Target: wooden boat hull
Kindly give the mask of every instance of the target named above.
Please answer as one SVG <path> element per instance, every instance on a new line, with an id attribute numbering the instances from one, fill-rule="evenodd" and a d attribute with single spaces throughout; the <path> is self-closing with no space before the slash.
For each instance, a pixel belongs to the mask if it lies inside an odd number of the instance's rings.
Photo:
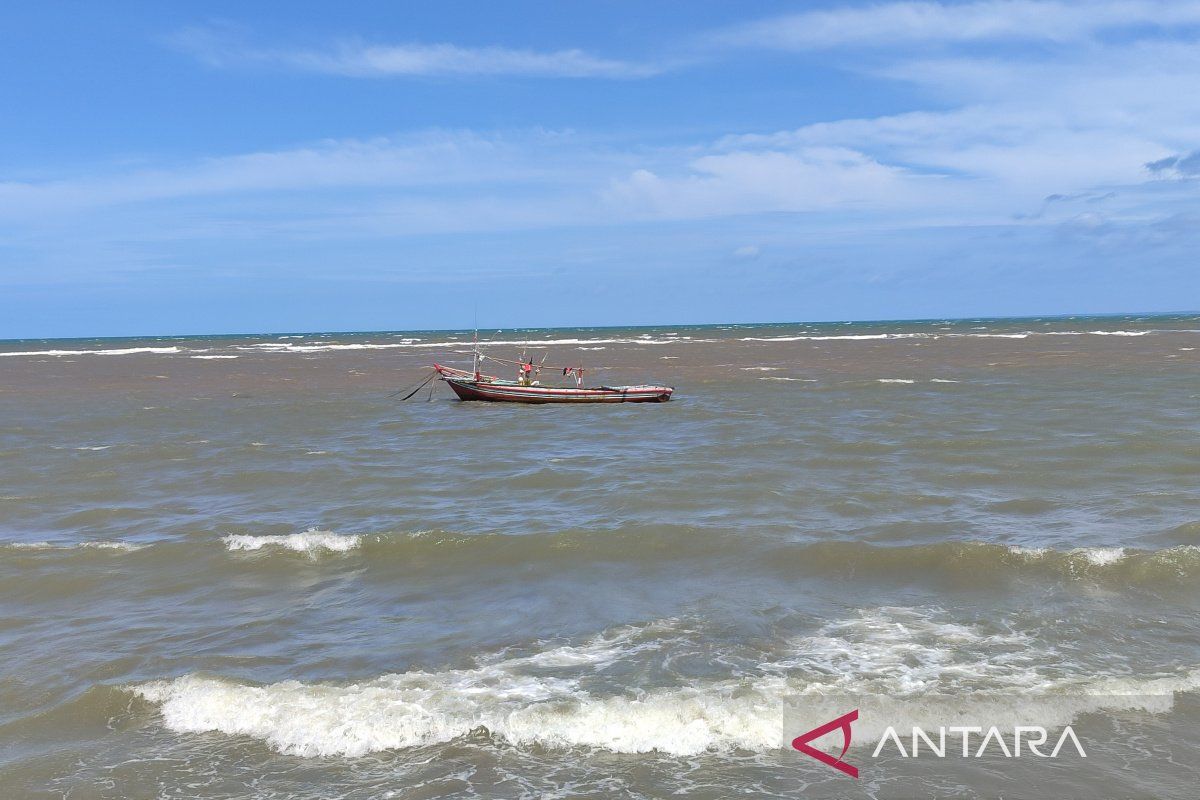
<path id="1" fill-rule="evenodd" d="M 507 382 L 501 383 L 442 376 L 460 399 L 469 401 L 512 402 L 536 404 L 557 403 L 610 403 L 633 402 L 667 402 L 671 397 L 674 388 L 661 386 L 640 386 L 585 388 L 578 389 L 521 385 Z"/>

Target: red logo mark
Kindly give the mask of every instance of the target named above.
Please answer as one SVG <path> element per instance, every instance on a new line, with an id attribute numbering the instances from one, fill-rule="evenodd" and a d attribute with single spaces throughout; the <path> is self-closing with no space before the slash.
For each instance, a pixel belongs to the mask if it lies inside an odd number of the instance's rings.
<path id="1" fill-rule="evenodd" d="M 809 731 L 792 740 L 793 748 L 857 779 L 860 774 L 857 768 L 841 760 L 851 744 L 851 723 L 858 719 L 858 709 L 855 710 Z M 807 744 L 839 728 L 842 730 L 844 744 L 841 753 L 836 758 Z"/>

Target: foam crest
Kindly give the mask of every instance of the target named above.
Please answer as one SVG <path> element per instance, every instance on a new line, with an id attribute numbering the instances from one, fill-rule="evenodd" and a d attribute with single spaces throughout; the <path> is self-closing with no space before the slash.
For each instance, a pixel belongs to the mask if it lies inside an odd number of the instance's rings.
<path id="1" fill-rule="evenodd" d="M 1082 548 L 1071 552 L 1080 556 L 1090 563 L 1099 566 L 1105 566 L 1117 563 L 1126 558 L 1126 550 L 1122 547 L 1111 547 L 1107 548 Z"/>
<path id="2" fill-rule="evenodd" d="M 816 633 L 793 641 L 792 656 L 771 667 L 772 671 L 799 672 L 816 677 L 807 688 L 809 692 L 902 695 L 939 691 L 1004 690 L 1028 690 L 1044 683 L 1038 663 L 1028 660 L 1034 640 L 1029 634 L 1002 627 L 988 629 L 979 624 L 948 620 L 939 610 L 898 607 L 867 609 L 853 617 L 828 623 Z M 1053 663 L 1056 654 L 1041 644 L 1039 653 Z"/>
<path id="3" fill-rule="evenodd" d="M 427 559 L 432 563 L 454 563 L 468 551 L 473 559 L 497 568 L 518 567 L 564 568 L 600 560 L 651 562 L 669 562 L 703 553 L 751 563 L 795 576 L 840 574 L 845 570 L 862 579 L 927 580 L 931 577 L 992 585 L 997 580 L 1035 578 L 1103 583 L 1107 585 L 1156 588 L 1200 581 L 1200 545 L 1183 544 L 1159 550 L 1112 547 L 1084 547 L 1062 550 L 971 541 L 948 541 L 931 544 L 887 545 L 840 541 L 782 543 L 763 550 L 747 550 L 739 537 L 684 526 L 649 529 L 636 527 L 614 530 L 569 530 L 550 533 L 465 535 L 439 531 L 353 535 L 313 529 L 289 535 L 228 535 L 221 540 L 229 551 L 300 552 L 315 556 L 323 552 L 342 553 L 363 547 L 373 559 Z M 785 379 L 768 375 L 767 380 Z"/>
<path id="4" fill-rule="evenodd" d="M 292 353 L 310 353 L 355 350 L 422 349 L 449 349 L 465 346 L 465 342 L 453 340 L 425 342 L 417 340 L 402 340 L 398 342 L 374 343 L 367 342 L 347 343 L 319 343 L 301 344 L 289 342 L 268 342 L 241 346 L 237 349 L 263 352 Z M 524 347 L 539 348 L 553 346 L 588 346 L 579 349 L 605 349 L 596 345 L 617 344 L 656 345 L 712 342 L 717 340 L 710 339 L 694 340 L 689 337 L 671 337 L 660 339 L 647 336 L 612 338 L 564 338 L 537 340 L 530 339 L 490 340 L 480 343 L 485 346 Z"/>
<path id="5" fill-rule="evenodd" d="M 37 551 L 66 550 L 82 549 L 89 550 L 105 550 L 129 552 L 141 549 L 148 545 L 119 541 L 93 541 L 74 543 L 58 543 L 46 541 L 39 541 L 35 542 L 10 542 L 0 545 L 5 548 L 12 550 Z"/>
<path id="6" fill-rule="evenodd" d="M 171 346 L 169 347 L 144 347 L 109 349 L 61 350 L 54 349 L 35 351 L 20 351 L 0 352 L 0 357 L 27 356 L 62 356 L 85 355 L 121 355 L 144 354 L 169 354 L 181 352 L 178 347 Z"/>
<path id="7" fill-rule="evenodd" d="M 795 640 L 788 658 L 762 664 L 755 675 L 621 694 L 602 694 L 585 686 L 587 677 L 646 648 L 665 648 L 676 633 L 668 620 L 659 627 L 630 628 L 574 646 L 558 646 L 528 656 L 481 661 L 474 668 L 390 674 L 346 685 L 288 681 L 258 687 L 201 674 L 131 686 L 129 690 L 158 706 L 167 728 L 182 733 L 216 732 L 251 736 L 284 753 L 305 756 L 359 756 L 378 751 L 443 743 L 485 729 L 489 736 L 513 745 L 558 748 L 586 747 L 624 753 L 660 752 L 677 756 L 728 750 L 768 751 L 782 747 L 781 708 L 801 697 L 807 702 L 850 694 L 911 700 L 927 693 L 952 692 L 950 707 L 933 709 L 942 719 L 985 711 L 1026 724 L 1033 714 L 1043 724 L 1065 724 L 1080 713 L 1108 708 L 1138 708 L 1160 712 L 1170 710 L 1172 693 L 1200 688 L 1200 669 L 1174 675 L 1092 677 L 1081 669 L 1063 679 L 1063 661 L 1052 650 L 1031 649 L 1028 634 L 947 620 L 939 610 L 882 607 L 829 623 L 814 635 Z M 922 705 L 910 703 L 906 713 L 919 725 Z M 1032 689 L 1045 694 L 1015 703 Z"/>
<path id="8" fill-rule="evenodd" d="M 930 338 L 935 336 L 934 334 L 920 333 L 881 333 L 875 334 L 816 335 L 805 335 L 766 337 L 742 337 L 739 341 L 754 342 L 782 342 L 805 341 L 858 341 L 915 338 Z"/>
<path id="9" fill-rule="evenodd" d="M 734 698 L 734 689 L 682 689 L 652 692 L 639 698 L 589 696 L 573 681 L 549 678 L 519 677 L 489 669 L 456 672 L 395 674 L 348 686 L 287 682 L 257 687 L 193 675 L 136 687 L 137 694 L 160 705 L 164 724 L 175 732 L 219 732 L 252 736 L 285 753 L 309 757 L 334 755 L 359 756 L 378 751 L 447 742 L 483 727 L 492 735 L 513 745 L 563 748 L 583 746 L 625 753 L 662 752 L 677 755 L 732 749 L 768 750 L 778 745 L 780 735 L 777 699 L 769 692 L 746 687 L 747 694 Z"/>
<path id="10" fill-rule="evenodd" d="M 1101 567 L 1113 566 L 1125 561 L 1132 554 L 1123 547 L 1106 547 L 1076 548 L 1059 554 L 1047 548 L 1036 548 L 1011 546 L 1009 552 L 1030 561 L 1043 560 L 1049 558 L 1057 558 L 1064 561 L 1069 565 L 1073 563 L 1081 563 Z M 1173 550 L 1176 555 L 1193 550 L 1189 545 L 1150 553 L 1148 557 L 1162 559 L 1171 555 Z M 1200 548 L 1193 548 L 1199 552 Z"/>
<path id="11" fill-rule="evenodd" d="M 342 534 L 312 528 L 299 533 L 282 535 L 228 535 L 221 538 L 228 551 L 258 551 L 267 548 L 281 548 L 310 555 L 315 555 L 323 551 L 336 552 L 347 552 L 360 546 L 363 536 Z"/>

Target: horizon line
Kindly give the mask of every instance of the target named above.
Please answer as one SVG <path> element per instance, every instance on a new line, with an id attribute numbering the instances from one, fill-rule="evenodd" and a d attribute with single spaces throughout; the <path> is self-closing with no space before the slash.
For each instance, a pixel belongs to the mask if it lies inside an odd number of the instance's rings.
<path id="1" fill-rule="evenodd" d="M 766 326 L 858 324 L 917 323 L 983 321 L 1002 321 L 1107 318 L 1200 316 L 1200 310 L 1180 310 L 1176 311 L 1162 311 L 997 315 L 954 317 L 945 316 L 901 318 L 807 320 L 738 322 L 728 321 L 701 323 L 665 323 L 614 325 L 537 326 L 528 327 L 516 326 L 473 328 L 469 327 L 373 329 L 366 330 L 246 331 L 227 333 L 205 333 L 143 334 L 92 336 L 65 336 L 0 338 L 0 344 L 30 342 L 130 340 L 137 339 L 188 339 L 323 335 L 330 336 L 355 336 L 404 333 L 457 333 L 475 330 L 492 332 L 513 331 L 598 330 L 654 329 L 667 327 L 704 328 L 723 326 L 761 327 Z"/>

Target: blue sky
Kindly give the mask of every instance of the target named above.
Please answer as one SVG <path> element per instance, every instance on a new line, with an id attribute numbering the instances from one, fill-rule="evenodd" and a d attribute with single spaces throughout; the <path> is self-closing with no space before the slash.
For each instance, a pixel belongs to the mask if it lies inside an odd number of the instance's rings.
<path id="1" fill-rule="evenodd" d="M 1196 310 L 1200 299 L 1200 2 L 1151 0 L 805 3 L 607 2 L 566 3 L 47 3 L 6 10 L 0 59 L 0 337 L 20 337 L 452 327 L 491 326 L 863 319 Z"/>

